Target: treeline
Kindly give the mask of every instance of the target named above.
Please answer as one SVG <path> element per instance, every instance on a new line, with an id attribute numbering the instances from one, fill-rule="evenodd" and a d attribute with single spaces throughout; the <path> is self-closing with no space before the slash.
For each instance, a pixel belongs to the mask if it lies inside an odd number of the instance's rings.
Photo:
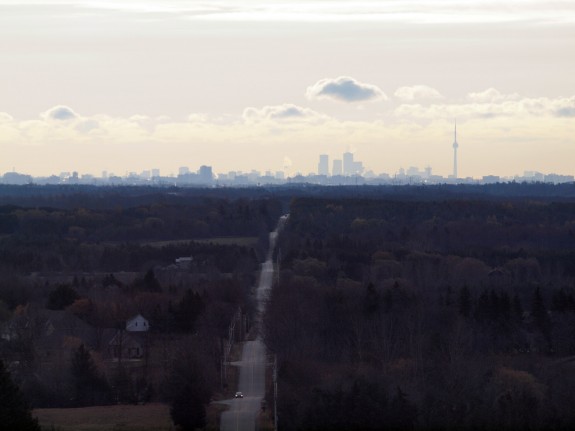
<path id="1" fill-rule="evenodd" d="M 165 239 L 200 238 L 212 236 L 241 235 L 257 235 L 263 225 L 270 228 L 281 213 L 281 203 L 268 199 L 258 200 L 215 200 L 205 199 L 198 203 L 173 205 L 158 203 L 142 206 L 124 208 L 120 206 L 112 209 L 98 210 L 77 207 L 73 209 L 59 209 L 51 207 L 24 207 L 6 206 L 0 207 L 0 233 L 4 235 L 16 235 L 18 240 L 25 241 L 30 239 L 41 240 L 51 240 L 55 238 L 78 239 L 89 242 L 110 241 L 136 241 Z"/>
<path id="2" fill-rule="evenodd" d="M 575 308 L 574 234 L 575 204 L 534 201 L 413 201 L 305 199 L 294 200 L 288 221 L 279 242 L 281 261 L 280 283 L 273 289 L 266 319 L 266 342 L 279 359 L 279 426 L 283 429 L 571 429 L 575 423 L 575 415 L 569 407 L 574 400 L 575 380 L 564 375 L 573 371 L 569 359 L 575 352 Z"/>
<path id="3" fill-rule="evenodd" d="M 260 238 L 260 243 L 257 252 L 262 254 L 267 246 L 267 235 L 281 213 L 281 202 L 265 199 L 260 201 L 246 201 L 204 200 L 201 204 L 176 206 L 157 204 L 143 207 L 109 210 L 91 210 L 83 208 L 69 210 L 45 208 L 0 207 L 0 262 L 20 272 L 59 271 L 99 271 L 140 270 L 158 264 L 168 264 L 178 257 L 197 255 L 196 263 L 206 262 L 208 256 L 217 258 L 211 263 L 223 271 L 228 271 L 241 252 L 236 248 L 190 242 L 185 244 L 184 240 L 231 236 Z M 177 240 L 176 244 L 152 245 L 153 242 Z"/>
<path id="4" fill-rule="evenodd" d="M 272 199 L 281 200 L 286 211 L 292 199 L 306 197 L 340 199 L 358 198 L 367 199 L 387 199 L 413 201 L 439 201 L 456 199 L 490 200 L 512 200 L 517 201 L 532 199 L 549 202 L 554 201 L 572 201 L 575 196 L 575 189 L 572 183 L 555 184 L 549 183 L 521 183 L 515 182 L 478 185 L 467 184 L 405 185 L 322 186 L 314 184 L 289 182 L 282 185 L 269 185 L 245 187 L 217 187 L 211 188 L 179 187 L 171 185 L 143 186 L 118 185 L 110 186 L 76 185 L 72 184 L 58 185 L 10 185 L 0 184 L 0 205 L 12 205 L 26 207 L 45 207 L 66 209 L 83 208 L 103 210 L 118 208 L 130 208 L 154 204 L 175 205 L 196 205 L 206 199 L 225 200 L 251 200 Z"/>
<path id="5" fill-rule="evenodd" d="M 282 211 L 282 202 L 272 199 L 215 199 L 206 191 L 206 197 L 153 197 L 143 190 L 143 200 L 152 199 L 149 203 L 133 206 L 113 201 L 101 206 L 76 207 L 73 203 L 102 199 L 98 196 L 45 194 L 44 202 L 58 203 L 54 206 L 0 206 L 0 358 L 32 407 L 67 407 L 155 401 L 171 403 L 174 423 L 188 429 L 205 426 L 205 407 L 215 392 L 226 390 L 228 376 L 220 373 L 226 344 L 236 340 L 249 329 L 254 308 L 251 291 L 256 281 L 259 264 L 265 255 L 269 235 Z M 126 325 L 137 315 L 146 320 L 147 330 L 131 332 Z M 236 332 L 230 333 L 231 322 L 236 322 Z"/>

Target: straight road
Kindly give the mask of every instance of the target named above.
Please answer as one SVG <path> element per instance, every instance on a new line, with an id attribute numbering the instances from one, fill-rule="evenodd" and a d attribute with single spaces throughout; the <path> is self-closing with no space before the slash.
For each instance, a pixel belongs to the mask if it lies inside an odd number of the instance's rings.
<path id="1" fill-rule="evenodd" d="M 227 411 L 222 413 L 220 430 L 225 431 L 251 431 L 256 429 L 256 420 L 261 407 L 261 402 L 265 394 L 265 379 L 266 351 L 263 342 L 259 338 L 254 341 L 249 341 L 244 344 L 242 355 L 242 360 L 234 365 L 239 366 L 240 370 L 238 390 L 243 393 L 244 398 L 238 398 L 230 400 L 231 408 Z"/>
<path id="2" fill-rule="evenodd" d="M 261 408 L 261 402 L 265 394 L 265 382 L 266 350 L 259 327 L 272 286 L 274 268 L 273 267 L 273 252 L 275 248 L 277 234 L 287 219 L 287 215 L 279 219 L 277 230 L 270 234 L 270 245 L 266 261 L 263 263 L 259 281 L 255 294 L 257 301 L 258 315 L 256 319 L 256 330 L 258 334 L 255 340 L 245 342 L 242 353 L 241 361 L 233 364 L 239 366 L 239 382 L 237 390 L 243 393 L 244 397 L 225 401 L 230 405 L 230 409 L 221 415 L 220 431 L 252 431 L 256 430 L 257 417 Z"/>

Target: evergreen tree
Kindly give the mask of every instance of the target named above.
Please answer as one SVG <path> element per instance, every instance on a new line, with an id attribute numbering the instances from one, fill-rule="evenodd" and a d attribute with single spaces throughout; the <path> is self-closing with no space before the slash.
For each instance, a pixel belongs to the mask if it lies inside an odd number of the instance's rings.
<path id="1" fill-rule="evenodd" d="M 531 303 L 531 315 L 535 324 L 543 334 L 547 334 L 549 332 L 550 326 L 549 316 L 545 307 L 545 303 L 543 300 L 543 295 L 541 295 L 541 291 L 538 285 L 533 295 L 533 299 Z"/>
<path id="2" fill-rule="evenodd" d="M 197 352 L 188 352 L 176 359 L 172 372 L 168 379 L 164 388 L 165 394 L 170 401 L 170 414 L 175 425 L 179 426 L 184 431 L 205 427 L 206 417 L 205 405 L 209 403 L 212 393 L 209 381 L 210 377 L 206 370 L 203 359 L 199 356 Z"/>
<path id="3" fill-rule="evenodd" d="M 465 284 L 461 290 L 460 289 L 458 301 L 459 313 L 466 318 L 470 316 L 471 312 L 471 296 L 469 288 Z"/>
<path id="4" fill-rule="evenodd" d="M 195 327 L 195 322 L 204 310 L 205 306 L 203 299 L 200 294 L 189 289 L 188 290 L 174 311 L 174 319 L 178 329 L 184 332 L 193 332 Z"/>
<path id="5" fill-rule="evenodd" d="M 77 291 L 69 285 L 61 285 L 57 287 L 57 288 L 50 292 L 47 303 L 46 308 L 53 310 L 62 310 L 70 305 L 79 298 Z"/>
<path id="6" fill-rule="evenodd" d="M 524 312 L 522 304 L 520 299 L 518 295 L 516 293 L 513 298 L 512 310 L 513 314 L 515 320 L 520 321 L 523 319 L 523 312 Z"/>
<path id="7" fill-rule="evenodd" d="M 364 310 L 365 314 L 369 315 L 373 315 L 379 311 L 379 307 L 380 299 L 378 294 L 373 283 L 369 282 L 366 289 L 366 293 L 364 297 Z"/>
<path id="8" fill-rule="evenodd" d="M 176 396 L 171 403 L 170 414 L 175 425 L 179 426 L 182 431 L 192 431 L 198 428 L 203 428 L 206 424 L 206 411 L 201 398 L 197 393 L 194 387 L 190 385 L 185 385 Z"/>
<path id="9" fill-rule="evenodd" d="M 145 290 L 153 292 L 161 292 L 161 286 L 159 282 L 155 276 L 153 269 L 149 269 L 146 273 L 144 277 L 144 286 Z"/>
<path id="10" fill-rule="evenodd" d="M 0 359 L 0 428 L 12 431 L 40 431 L 41 429 L 36 420 L 32 417 L 30 409 L 18 387 L 12 381 L 8 372 L 4 367 L 4 363 Z"/>
<path id="11" fill-rule="evenodd" d="M 414 429 L 417 415 L 417 409 L 416 405 L 409 401 L 406 394 L 402 391 L 400 387 L 397 387 L 397 392 L 394 398 L 392 399 L 390 407 L 390 416 L 389 423 L 391 429 L 406 430 Z"/>
<path id="12" fill-rule="evenodd" d="M 136 401 L 136 397 L 134 388 L 132 380 L 128 372 L 124 366 L 119 366 L 116 372 L 112 378 L 111 383 L 113 387 L 115 400 L 118 403 L 126 404 L 127 403 L 132 403 Z"/>
<path id="13" fill-rule="evenodd" d="M 539 287 L 537 287 L 534 293 L 532 304 L 531 313 L 534 322 L 537 327 L 544 335 L 549 342 L 550 336 L 551 326 L 551 322 Z"/>
<path id="14" fill-rule="evenodd" d="M 88 350 L 83 344 L 73 354 L 72 359 L 71 372 L 73 380 L 75 393 L 75 402 L 77 406 L 86 406 L 98 404 L 106 404 L 109 400 L 109 389 L 107 384 L 103 377 L 99 374 L 96 366 Z"/>
<path id="15" fill-rule="evenodd" d="M 511 310 L 512 306 L 511 304 L 511 300 L 507 292 L 502 292 L 500 296 L 499 297 L 499 317 L 503 319 L 503 320 L 507 322 L 510 320 L 511 316 Z"/>

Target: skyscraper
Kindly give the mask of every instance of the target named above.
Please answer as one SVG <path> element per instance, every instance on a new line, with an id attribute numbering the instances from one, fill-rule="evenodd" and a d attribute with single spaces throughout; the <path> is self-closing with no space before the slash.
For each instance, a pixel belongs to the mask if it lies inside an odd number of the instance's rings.
<path id="1" fill-rule="evenodd" d="M 343 174 L 342 165 L 342 160 L 340 159 L 335 159 L 333 160 L 332 175 L 335 176 L 340 176 Z"/>
<path id="2" fill-rule="evenodd" d="M 212 167 L 210 166 L 203 165 L 199 168 L 198 172 L 199 180 L 204 183 L 211 183 L 213 180 L 213 176 Z"/>
<path id="3" fill-rule="evenodd" d="M 459 146 L 457 142 L 457 130 L 456 123 L 455 121 L 454 136 L 454 141 L 453 145 L 454 153 L 453 176 L 454 178 L 458 178 L 458 170 L 457 155 L 457 151 Z"/>
<path id="4" fill-rule="evenodd" d="M 319 156 L 318 171 L 318 175 L 325 175 L 325 176 L 329 175 L 329 156 L 324 154 L 323 154 Z"/>
<path id="5" fill-rule="evenodd" d="M 355 174 L 354 173 L 354 158 L 353 153 L 349 152 L 347 152 L 343 154 L 343 174 L 347 176 Z"/>

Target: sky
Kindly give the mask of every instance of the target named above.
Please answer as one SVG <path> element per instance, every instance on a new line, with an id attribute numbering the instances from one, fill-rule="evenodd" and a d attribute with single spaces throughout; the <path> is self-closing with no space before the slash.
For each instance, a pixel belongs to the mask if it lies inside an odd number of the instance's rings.
<path id="1" fill-rule="evenodd" d="M 289 174 L 316 172 L 319 154 L 328 154 L 331 160 L 350 150 L 370 171 L 394 174 L 401 168 L 432 166 L 434 174 L 448 176 L 453 170 L 453 128 L 456 120 L 460 177 L 508 176 L 529 171 L 575 175 L 575 2 L 560 0 L 377 0 L 355 1 L 323 0 L 233 0 L 0 0 L 0 174 L 13 170 L 38 176 L 70 171 L 99 176 L 104 171 L 118 175 L 157 168 L 166 176 L 187 165 L 194 172 L 201 165 L 212 165 L 214 172 L 284 170 Z"/>

